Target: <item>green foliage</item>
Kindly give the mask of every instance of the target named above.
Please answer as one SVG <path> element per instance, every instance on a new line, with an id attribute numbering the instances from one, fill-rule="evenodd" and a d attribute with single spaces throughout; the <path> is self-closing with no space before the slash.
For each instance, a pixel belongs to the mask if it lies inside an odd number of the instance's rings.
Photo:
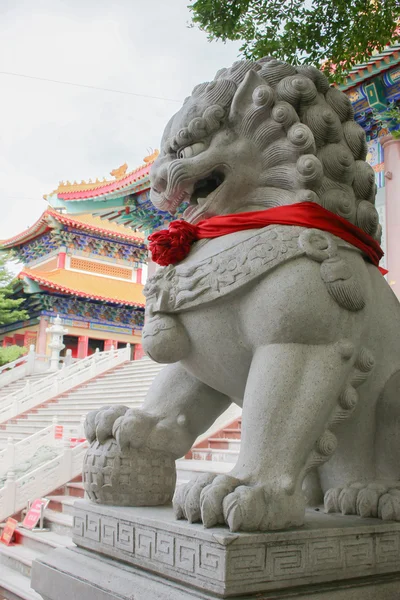
<path id="1" fill-rule="evenodd" d="M 12 282 L 13 276 L 9 271 L 7 267 L 7 263 L 9 259 L 8 255 L 4 253 L 5 254 L 0 254 L 0 326 L 18 321 L 28 319 L 28 314 L 26 311 L 19 308 L 23 301 L 23 299 L 15 299 L 11 297 L 13 293 L 13 284 Z"/>
<path id="2" fill-rule="evenodd" d="M 364 62 L 376 48 L 380 52 L 385 46 L 400 40 L 400 33 L 396 22 L 400 15 L 400 0 L 312 0 L 289 0 L 195 0 L 188 6 L 192 12 L 192 23 L 209 34 L 209 39 L 234 40 L 242 41 L 241 51 L 246 58 L 256 59 L 269 55 L 293 64 L 311 64 L 331 74 L 330 78 L 339 81 L 353 65 Z"/>
<path id="3" fill-rule="evenodd" d="M 27 353 L 27 349 L 25 347 L 21 347 L 15 345 L 11 346 L 5 347 L 0 347 L 0 367 L 8 363 L 12 362 L 16 360 Z"/>

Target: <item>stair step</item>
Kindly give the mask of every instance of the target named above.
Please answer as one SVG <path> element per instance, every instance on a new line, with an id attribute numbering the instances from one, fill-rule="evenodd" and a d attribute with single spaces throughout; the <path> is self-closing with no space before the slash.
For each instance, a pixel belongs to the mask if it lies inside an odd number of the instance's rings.
<path id="1" fill-rule="evenodd" d="M 225 438 L 208 438 L 208 444 L 209 448 L 214 449 L 222 449 L 239 451 L 240 447 L 241 441 L 240 439 Z"/>
<path id="2" fill-rule="evenodd" d="M 184 482 L 188 481 L 199 474 L 204 473 L 226 474 L 230 472 L 233 466 L 232 463 L 215 461 L 195 460 L 180 459 L 176 461 L 177 475 L 177 480 L 179 485 Z"/>
<path id="3" fill-rule="evenodd" d="M 212 461 L 223 462 L 236 463 L 240 451 L 228 449 L 200 448 L 192 448 L 192 454 L 193 460 L 199 460 Z"/>
<path id="4" fill-rule="evenodd" d="M 71 482 L 66 485 L 67 491 L 70 497 L 73 497 L 74 499 L 79 498 L 84 498 L 85 494 L 85 492 L 84 487 L 82 482 Z"/>
<path id="5" fill-rule="evenodd" d="M 74 545 L 70 536 L 68 535 L 59 534 L 53 531 L 37 532 L 19 527 L 16 531 L 15 536 L 16 542 L 18 546 L 23 546 L 46 554 L 54 549 L 61 547 L 72 546 Z"/>
<path id="6" fill-rule="evenodd" d="M 220 431 L 222 432 L 218 432 L 213 436 L 216 438 L 223 437 L 221 438 L 240 439 L 241 437 L 241 430 L 239 429 L 231 428 L 227 428 Z"/>
<path id="7" fill-rule="evenodd" d="M 0 558 L 1 568 L 5 565 L 12 568 L 15 571 L 29 578 L 31 573 L 31 566 L 34 559 L 42 557 L 43 553 L 37 551 L 25 546 L 17 544 L 12 546 L 6 546 L 2 543 L 0 546 Z"/>
<path id="8" fill-rule="evenodd" d="M 64 515 L 73 515 L 73 507 L 76 501 L 76 497 L 65 495 L 56 495 L 52 496 L 47 496 L 45 497 L 51 501 L 48 506 L 49 510 L 53 510 L 53 511 L 61 513 Z"/>
<path id="9" fill-rule="evenodd" d="M 48 508 L 44 511 L 45 525 L 51 529 L 51 531 L 61 535 L 68 536 L 71 534 L 71 530 L 73 525 L 73 519 L 72 515 L 67 514 L 56 511 Z"/>
<path id="10" fill-rule="evenodd" d="M 0 590 L 0 594 L 13 594 L 12 598 L 23 600 L 43 600 L 41 596 L 30 587 L 30 579 L 27 577 L 5 565 L 1 565 Z"/>
<path id="11" fill-rule="evenodd" d="M 80 390 L 78 394 L 78 392 L 68 394 L 64 394 L 58 398 L 60 400 L 67 400 L 73 402 L 77 402 L 82 400 L 85 401 L 99 397 L 110 398 L 123 398 L 130 397 L 135 394 L 140 395 L 147 393 L 149 386 L 145 386 L 138 388 L 128 388 L 122 391 L 114 390 L 110 389 L 110 391 L 98 390 L 93 390 L 89 389 L 85 390 Z"/>

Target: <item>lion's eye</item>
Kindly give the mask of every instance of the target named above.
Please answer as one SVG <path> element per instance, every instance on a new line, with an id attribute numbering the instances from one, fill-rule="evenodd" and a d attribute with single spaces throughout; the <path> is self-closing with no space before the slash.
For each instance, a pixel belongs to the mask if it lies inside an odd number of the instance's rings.
<path id="1" fill-rule="evenodd" d="M 185 159 L 193 157 L 202 152 L 205 148 L 205 144 L 201 142 L 199 142 L 189 146 L 188 146 L 178 151 L 177 156 L 181 159 Z"/>

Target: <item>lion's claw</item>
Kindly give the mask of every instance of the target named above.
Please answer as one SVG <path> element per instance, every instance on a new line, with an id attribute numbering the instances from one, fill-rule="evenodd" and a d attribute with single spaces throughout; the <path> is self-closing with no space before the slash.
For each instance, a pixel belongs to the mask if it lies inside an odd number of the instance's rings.
<path id="1" fill-rule="evenodd" d="M 203 489 L 200 497 L 201 513 L 202 520 L 205 527 L 208 528 L 224 523 L 224 517 L 223 504 L 224 498 L 232 492 L 241 483 L 235 478 L 224 475 L 220 475 L 215 478 L 212 484 L 208 485 Z"/>
<path id="2" fill-rule="evenodd" d="M 215 475 L 203 475 L 176 489 L 173 502 L 176 518 L 180 519 L 185 518 L 191 522 L 202 521 L 207 528 L 226 523 L 232 531 L 245 531 L 268 530 L 280 527 L 279 514 L 283 512 L 282 528 L 288 524 L 301 525 L 304 517 L 304 506 L 301 500 L 295 495 L 289 496 L 283 491 L 273 491 L 268 485 L 250 484 L 246 480 L 227 475 L 215 477 Z M 283 503 L 287 510 L 280 511 Z"/>
<path id="3" fill-rule="evenodd" d="M 379 518 L 383 520 L 393 520 L 400 521 L 400 486 L 398 482 L 374 482 L 370 483 L 356 483 L 340 488 L 333 488 L 327 491 L 324 498 L 325 508 L 325 512 L 332 513 L 337 512 L 341 512 L 346 515 L 357 515 L 364 518 Z"/>

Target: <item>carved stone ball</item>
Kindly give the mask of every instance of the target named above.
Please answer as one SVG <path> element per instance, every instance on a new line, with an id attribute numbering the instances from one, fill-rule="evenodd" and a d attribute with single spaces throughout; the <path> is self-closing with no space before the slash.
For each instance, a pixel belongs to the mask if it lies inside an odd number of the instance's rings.
<path id="1" fill-rule="evenodd" d="M 145 449 L 136 449 L 130 448 L 122 451 L 114 438 L 109 438 L 103 445 L 97 441 L 93 442 L 86 453 L 83 466 L 83 480 L 84 488 L 90 500 L 99 504 L 123 506 L 152 506 L 165 505 L 171 501 L 175 489 L 176 479 L 175 459 L 170 455 L 164 452 Z"/>

